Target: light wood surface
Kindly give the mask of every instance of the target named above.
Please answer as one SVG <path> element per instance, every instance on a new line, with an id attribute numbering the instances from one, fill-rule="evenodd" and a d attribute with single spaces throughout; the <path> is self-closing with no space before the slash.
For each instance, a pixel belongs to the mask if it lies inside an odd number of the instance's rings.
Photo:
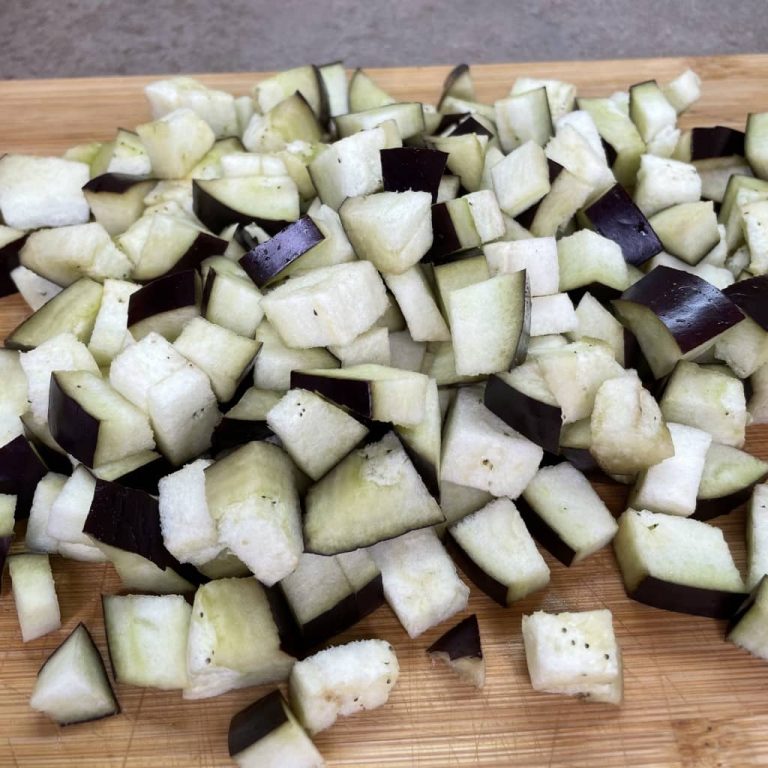
<path id="1" fill-rule="evenodd" d="M 330 766 L 447 768 L 451 766 L 601 766 L 665 766 L 743 768 L 768 765 L 768 664 L 723 641 L 724 622 L 658 611 L 626 599 L 610 547 L 568 570 L 546 555 L 553 574 L 549 589 L 504 611 L 473 587 L 468 612 L 478 613 L 487 665 L 487 686 L 478 693 L 442 667 L 432 667 L 423 650 L 451 624 L 442 625 L 411 642 L 386 606 L 340 638 L 382 637 L 395 644 L 402 674 L 388 704 L 378 711 L 342 720 L 316 739 Z M 267 690 L 251 689 L 200 702 L 182 702 L 180 694 L 116 686 L 124 714 L 98 723 L 59 729 L 27 706 L 36 671 L 50 652 L 79 621 L 86 621 L 102 651 L 106 651 L 99 595 L 119 590 L 118 580 L 108 566 L 86 566 L 54 558 L 53 564 L 63 617 L 63 630 L 23 645 L 7 583 L 0 599 L 0 766 L 182 767 L 231 765 L 225 746 L 230 716 Z M 480 99 L 503 97 L 518 74 L 559 77 L 576 82 L 584 95 L 603 95 L 648 78 L 668 79 L 690 65 L 703 77 L 703 99 L 683 120 L 684 126 L 722 124 L 742 127 L 747 111 L 768 111 L 765 77 L 768 56 L 734 56 L 713 58 L 487 65 L 472 68 Z M 49 154 L 90 139 L 109 139 L 117 126 L 132 126 L 148 118 L 140 87 L 151 77 L 0 83 L 0 150 Z M 520 631 L 521 614 L 536 610 L 590 609 L 610 607 L 625 660 L 626 701 L 620 709 L 532 691 L 526 671 Z M 400 98 L 435 100 L 447 67 L 372 70 L 382 86 Z M 744 564 L 742 509 L 720 521 L 740 566 Z M 244 94 L 258 77 L 252 74 L 221 74 L 200 78 L 213 85 Z M 0 301 L 0 339 L 25 315 L 22 303 L 15 297 Z M 751 429 L 747 447 L 768 459 L 768 429 Z M 599 488 L 615 513 L 623 509 L 625 490 L 616 486 Z"/>

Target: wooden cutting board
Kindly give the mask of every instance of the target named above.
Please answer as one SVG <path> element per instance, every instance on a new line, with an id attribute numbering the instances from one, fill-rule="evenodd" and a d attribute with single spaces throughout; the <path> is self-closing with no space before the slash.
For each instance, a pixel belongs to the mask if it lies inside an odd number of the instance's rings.
<path id="1" fill-rule="evenodd" d="M 451 766 L 601 766 L 673 766 L 743 768 L 768 764 L 768 664 L 723 641 L 724 623 L 655 610 L 626 599 L 610 547 L 569 570 L 546 556 L 552 571 L 551 588 L 504 610 L 473 588 L 468 611 L 479 617 L 487 665 L 487 684 L 480 693 L 468 687 L 443 667 L 432 667 L 423 650 L 452 624 L 448 623 L 411 642 L 386 606 L 339 639 L 382 637 L 394 643 L 401 665 L 401 676 L 389 703 L 378 711 L 342 720 L 316 740 L 330 766 L 447 768 Z M 63 629 L 26 645 L 22 644 L 7 583 L 0 601 L 0 766 L 162 767 L 227 766 L 226 734 L 230 716 L 268 689 L 251 689 L 200 702 L 184 702 L 179 694 L 116 686 L 124 714 L 98 723 L 59 729 L 27 706 L 36 671 L 50 652 L 80 620 L 87 622 L 102 651 L 106 651 L 99 595 L 120 590 L 110 566 L 87 566 L 53 558 L 53 567 L 62 609 Z M 747 111 L 768 111 L 767 55 L 701 58 L 487 65 L 472 68 L 480 100 L 503 97 L 518 75 L 557 77 L 575 82 L 583 95 L 606 95 L 648 78 L 667 80 L 690 65 L 703 77 L 703 98 L 682 121 L 684 126 L 723 124 L 742 127 Z M 150 77 L 0 82 L 0 151 L 52 153 L 91 139 L 109 139 L 118 125 L 130 127 L 148 118 L 141 90 Z M 583 610 L 610 607 L 625 660 L 625 703 L 620 709 L 532 691 L 527 677 L 520 631 L 521 615 L 536 610 Z M 383 87 L 401 99 L 436 101 L 447 67 L 372 70 Z M 717 523 L 724 529 L 740 566 L 744 564 L 742 509 Z M 204 82 L 242 94 L 247 93 L 257 74 L 205 75 Z M 25 315 L 22 303 L 15 297 L 0 301 L 0 339 Z M 748 448 L 768 459 L 768 428 L 750 429 Z M 599 488 L 615 513 L 623 509 L 626 490 L 616 486 Z"/>

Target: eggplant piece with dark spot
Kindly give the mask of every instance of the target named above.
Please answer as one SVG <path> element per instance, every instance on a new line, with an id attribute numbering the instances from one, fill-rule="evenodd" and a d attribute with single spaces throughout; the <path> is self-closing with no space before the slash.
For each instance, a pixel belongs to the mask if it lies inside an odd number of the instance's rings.
<path id="1" fill-rule="evenodd" d="M 429 192 L 432 196 L 432 201 L 436 204 L 440 181 L 444 173 L 448 154 L 434 149 L 414 147 L 403 147 L 380 150 L 383 182 L 384 191 L 401 192 L 411 190 Z"/>
<path id="2" fill-rule="evenodd" d="M 623 187 L 617 183 L 585 209 L 585 213 L 593 228 L 601 235 L 615 241 L 620 245 L 624 259 L 629 263 L 638 267 L 663 250 L 662 244 L 649 222 Z"/>
<path id="3" fill-rule="evenodd" d="M 434 659 L 444 662 L 464 680 L 480 688 L 484 685 L 485 668 L 477 617 L 474 613 L 450 629 L 439 638 L 427 649 L 427 653 Z"/>
<path id="4" fill-rule="evenodd" d="M 22 434 L 0 447 L 0 493 L 17 496 L 16 513 L 16 518 L 20 519 L 28 517 L 35 490 L 39 481 L 47 474 L 48 470 L 37 452 L 29 441 Z"/>
<path id="5" fill-rule="evenodd" d="M 28 238 L 28 233 L 23 233 L 19 232 L 19 236 L 15 239 L 0 246 L 0 298 L 17 293 L 16 285 L 10 276 L 10 272 L 20 265 L 19 256 L 22 247 Z"/>
<path id="6" fill-rule="evenodd" d="M 373 417 L 373 402 L 371 390 L 371 382 L 367 380 L 351 379 L 343 379 L 298 371 L 291 371 L 290 389 L 305 389 L 321 395 L 333 403 L 344 407 L 361 416 L 369 418 Z"/>
<path id="7" fill-rule="evenodd" d="M 240 259 L 239 263 L 257 286 L 261 288 L 278 276 L 286 268 L 312 248 L 324 240 L 324 236 L 310 216 L 305 216 L 295 222 L 291 223 L 268 240 L 254 247 Z"/>

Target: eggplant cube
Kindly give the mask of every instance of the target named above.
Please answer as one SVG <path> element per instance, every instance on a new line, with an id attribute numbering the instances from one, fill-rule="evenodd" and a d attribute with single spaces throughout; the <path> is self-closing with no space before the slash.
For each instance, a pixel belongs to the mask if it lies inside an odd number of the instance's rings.
<path id="1" fill-rule="evenodd" d="M 208 509 L 205 488 L 205 469 L 213 462 L 205 459 L 200 459 L 159 480 L 159 513 L 165 547 L 181 562 L 189 562 L 197 566 L 201 566 L 214 559 L 223 548 L 219 543 L 217 526 Z"/>
<path id="2" fill-rule="evenodd" d="M 219 695 L 233 689 L 285 680 L 296 660 L 280 649 L 280 639 L 265 591 L 253 577 L 218 579 L 201 586 L 195 594 L 187 647 L 187 665 L 189 673 L 189 684 L 184 691 L 184 699 L 206 698 Z"/>
<path id="3" fill-rule="evenodd" d="M 58 541 L 82 545 L 92 544 L 91 539 L 83 533 L 83 528 L 89 513 L 96 486 L 96 479 L 82 463 L 74 470 L 72 475 L 66 481 L 60 492 L 52 504 L 47 525 L 47 534 Z"/>
<path id="4" fill-rule="evenodd" d="M 408 531 L 442 522 L 444 518 L 436 501 L 431 495 L 397 437 L 390 431 L 383 439 L 352 452 L 309 490 L 305 498 L 304 533 L 306 551 L 318 554 L 334 554 L 372 545 L 380 541 L 400 535 Z"/>
<path id="5" fill-rule="evenodd" d="M 108 279 L 104 281 L 104 288 L 101 305 L 98 313 L 88 346 L 90 352 L 98 363 L 107 366 L 132 340 L 127 331 L 128 314 L 128 304 L 130 296 L 141 288 L 135 283 L 120 280 Z"/>
<path id="6" fill-rule="evenodd" d="M 650 216 L 673 205 L 694 202 L 698 202 L 701 196 L 701 179 L 694 165 L 645 153 L 641 158 L 640 168 L 637 175 L 637 184 L 634 197 L 636 203 L 645 216 Z"/>
<path id="7" fill-rule="evenodd" d="M 381 192 L 362 197 L 351 197 L 344 201 L 339 210 L 339 214 L 346 233 L 359 258 L 371 261 L 377 269 L 384 273 L 401 274 L 414 265 L 425 255 L 432 245 L 431 195 L 427 192 L 408 191 L 404 192 Z"/>
<path id="8" fill-rule="evenodd" d="M 728 632 L 727 639 L 758 657 L 768 660 L 768 575 L 764 575 L 749 598 L 741 607 L 732 620 Z"/>
<path id="9" fill-rule="evenodd" d="M 288 281 L 266 295 L 262 301 L 262 306 L 268 319 L 288 346 L 302 348 L 351 343 L 356 336 L 368 329 L 386 310 L 386 292 L 384 284 L 374 266 L 366 260 L 317 269 Z"/>
<path id="10" fill-rule="evenodd" d="M 245 375 L 259 348 L 258 342 L 244 337 L 202 318 L 194 318 L 185 327 L 174 343 L 174 348 L 209 376 L 214 392 L 221 402 L 232 400 L 238 385 Z"/>
<path id="11" fill-rule="evenodd" d="M 590 419 L 591 437 L 590 450 L 601 468 L 612 474 L 632 475 L 673 456 L 675 447 L 661 410 L 653 397 L 642 385 L 636 375 L 625 375 L 607 380 L 597 390 Z"/>
<path id="12" fill-rule="evenodd" d="M 68 480 L 66 476 L 50 472 L 37 483 L 27 526 L 25 544 L 30 550 L 37 552 L 56 553 L 58 549 L 58 540 L 47 533 L 47 527 L 52 505 Z M 0 526 L 0 535 L 3 535 L 2 526 Z"/>
<path id="13" fill-rule="evenodd" d="M 463 570 L 473 582 L 501 605 L 506 606 L 544 587 L 549 583 L 550 571 L 538 550 L 518 510 L 509 499 L 497 499 L 475 512 L 465 517 L 448 531 L 449 549 Z"/>
<path id="14" fill-rule="evenodd" d="M 294 768 L 324 768 L 324 760 L 289 708 L 280 691 L 275 690 L 237 713 L 232 719 L 229 730 L 228 742 L 230 755 L 240 768 L 283 768 L 287 766 Z"/>
<path id="15" fill-rule="evenodd" d="M 179 465 L 198 456 L 210 447 L 213 432 L 220 419 L 220 413 L 208 376 L 191 363 L 187 363 L 181 368 L 152 386 L 149 391 L 147 408 L 159 449 L 172 464 Z"/>
<path id="16" fill-rule="evenodd" d="M 552 614 L 539 611 L 522 618 L 522 629 L 527 663 L 532 685 L 535 690 L 574 695 L 588 694 L 594 690 L 594 686 L 615 686 L 622 676 L 622 668 L 619 649 L 613 630 L 611 612 L 606 609 L 580 612 Z"/>
<path id="17" fill-rule="evenodd" d="M 150 158 L 153 176 L 163 179 L 179 179 L 185 177 L 214 144 L 215 136 L 208 124 L 189 108 L 179 108 L 165 115 L 156 121 L 139 125 L 136 129 Z"/>
<path id="18" fill-rule="evenodd" d="M 299 503 L 295 480 L 295 469 L 289 457 L 277 446 L 262 442 L 252 442 L 227 455 L 206 469 L 206 494 L 211 515 L 217 521 L 220 541 L 245 563 L 261 582 L 270 586 L 291 573 L 297 565 L 302 548 L 302 540 Z"/>
<path id="19" fill-rule="evenodd" d="M 427 650 L 431 658 L 446 663 L 461 679 L 478 688 L 483 688 L 485 680 L 485 667 L 477 618 L 474 614 L 460 622 L 435 641 Z"/>
<path id="20" fill-rule="evenodd" d="M 747 587 L 752 590 L 756 587 L 765 574 L 768 574 L 768 485 L 760 484 L 755 487 L 749 503 L 747 521 L 747 531 L 746 531 L 748 563 Z"/>
<path id="21" fill-rule="evenodd" d="M 155 447 L 154 437 L 146 415 L 95 374 L 85 371 L 54 372 L 51 382 L 49 425 L 54 439 L 69 453 L 91 468 Z"/>
<path id="22" fill-rule="evenodd" d="M 5 223 L 10 227 L 23 230 L 87 223 L 89 216 L 89 208 L 81 189 L 90 178 L 87 164 L 53 157 L 39 157 L 8 154 L 0 158 L 0 212 Z"/>
<path id="23" fill-rule="evenodd" d="M 446 620 L 466 607 L 470 591 L 458 576 L 454 564 L 432 528 L 412 531 L 396 538 L 376 544 L 370 551 L 375 562 L 381 571 L 385 598 L 411 638 L 417 637 L 430 628 Z"/>
<path id="24" fill-rule="evenodd" d="M 104 596 L 103 601 L 104 617 L 110 656 L 115 679 L 122 683 L 165 690 L 183 689 L 188 683 L 186 656 L 186 644 L 190 624 L 191 608 L 181 595 L 152 596 L 148 595 L 128 595 L 124 596 Z"/>
<path id="25" fill-rule="evenodd" d="M 520 240 L 489 243 L 483 247 L 491 275 L 516 272 L 522 270 L 526 271 L 532 297 L 554 294 L 561 290 L 559 286 L 558 247 L 554 237 L 545 237 Z"/>
<path id="26" fill-rule="evenodd" d="M 618 243 L 590 230 L 581 230 L 572 235 L 560 239 L 557 244 L 557 252 L 560 279 L 559 290 L 568 291 L 595 283 L 601 284 L 620 291 L 625 290 L 629 284 L 627 264 Z"/>
<path id="27" fill-rule="evenodd" d="M 295 389 L 290 391 L 267 413 L 267 423 L 280 439 L 284 448 L 303 471 L 316 481 L 348 454 L 363 438 L 367 432 L 366 427 L 341 409 L 311 391 Z"/>
<path id="28" fill-rule="evenodd" d="M 39 670 L 30 702 L 31 708 L 45 714 L 60 725 L 65 725 L 96 720 L 119 714 L 120 708 L 109 681 L 101 655 L 85 625 L 80 623 L 53 652 Z"/>
<path id="29" fill-rule="evenodd" d="M 88 371 L 94 374 L 99 374 L 98 365 L 86 346 L 71 333 L 62 333 L 51 338 L 30 351 L 20 355 L 20 363 L 26 375 L 28 384 L 28 396 L 31 412 L 35 419 L 42 422 L 48 422 L 51 381 L 51 374 L 55 371 Z"/>
<path id="30" fill-rule="evenodd" d="M 524 503 L 521 507 L 523 518 L 539 541 L 566 565 L 576 563 L 605 546 L 617 532 L 616 521 L 584 475 L 567 462 L 553 466 L 542 467 L 523 492 Z"/>
<path id="31" fill-rule="evenodd" d="M 695 520 L 641 510 L 627 509 L 619 520 L 619 529 L 614 541 L 614 548 L 627 592 L 631 598 L 658 608 L 716 618 L 728 618 L 734 613 L 745 597 L 744 584 L 720 529 Z"/>
<path id="32" fill-rule="evenodd" d="M 675 451 L 674 455 L 657 464 L 650 467 L 639 476 L 631 497 L 630 505 L 634 507 L 681 516 L 691 516 L 696 509 L 697 495 L 703 472 L 707 453 L 712 442 L 712 436 L 703 430 L 679 424 L 668 422 L 668 427 Z"/>
<path id="33" fill-rule="evenodd" d="M 543 456 L 541 448 L 508 426 L 484 406 L 482 391 L 474 387 L 460 389 L 446 423 L 443 441 L 441 480 L 472 487 L 489 492 L 495 496 L 518 497 L 534 476 Z"/>
<path id="34" fill-rule="evenodd" d="M 512 150 L 506 157 L 493 167 L 491 173 L 494 190 L 497 196 L 500 209 L 510 217 L 515 217 L 542 199 L 550 190 L 549 170 L 544 150 L 535 142 L 531 140 Z"/>
<path id="35" fill-rule="evenodd" d="M 501 274 L 484 281 L 451 291 L 448 295 L 448 314 L 454 349 L 456 372 L 462 375 L 488 374 L 508 370 L 513 364 L 521 362 L 527 344 L 530 325 L 531 305 L 527 279 L 525 271 L 508 274 Z M 484 343 L 478 345 L 478 339 L 482 339 Z"/>
<path id="36" fill-rule="evenodd" d="M 747 416 L 743 382 L 731 375 L 716 367 L 698 365 L 691 362 L 681 361 L 676 367 L 667 384 L 660 402 L 661 411 L 665 419 L 709 432 L 716 442 L 740 448 L 744 444 Z"/>
<path id="37" fill-rule="evenodd" d="M 13 534 L 15 522 L 15 513 L 17 502 L 17 496 L 9 494 L 0 494 L 0 536 L 8 536 Z"/>
<path id="38" fill-rule="evenodd" d="M 8 563 L 15 604 L 23 642 L 29 642 L 60 628 L 61 618 L 54 580 L 48 555 L 24 554 L 8 557 Z"/>
<path id="39" fill-rule="evenodd" d="M 573 304 L 567 293 L 557 293 L 547 296 L 540 296 L 531 298 L 530 325 L 530 334 L 531 338 L 553 335 L 571 333 L 577 329 L 578 322 Z"/>
<path id="40" fill-rule="evenodd" d="M 377 708 L 386 703 L 399 675 L 399 664 L 392 646 L 385 641 L 372 639 L 356 641 L 324 650 L 294 665 L 289 681 L 289 696 L 292 706 L 303 726 L 312 734 L 325 730 L 335 722 L 338 716 L 347 716 L 358 712 Z"/>

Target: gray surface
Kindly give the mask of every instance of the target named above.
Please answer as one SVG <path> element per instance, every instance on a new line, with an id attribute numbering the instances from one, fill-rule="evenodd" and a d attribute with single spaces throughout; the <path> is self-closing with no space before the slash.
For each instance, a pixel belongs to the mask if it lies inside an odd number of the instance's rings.
<path id="1" fill-rule="evenodd" d="M 560 0 L 516 2 L 501 0 L 382 0 L 274 0 L 270 2 L 227 0 L 0 0 L 0 27 L 4 43 L 0 49 L 0 78 L 12 78 L 276 69 L 309 62 L 320 63 L 342 57 L 349 66 L 371 66 L 468 63 L 520 60 L 570 59 L 705 54 L 766 51 L 768 44 L 768 2 L 764 0 L 651 0 Z"/>

